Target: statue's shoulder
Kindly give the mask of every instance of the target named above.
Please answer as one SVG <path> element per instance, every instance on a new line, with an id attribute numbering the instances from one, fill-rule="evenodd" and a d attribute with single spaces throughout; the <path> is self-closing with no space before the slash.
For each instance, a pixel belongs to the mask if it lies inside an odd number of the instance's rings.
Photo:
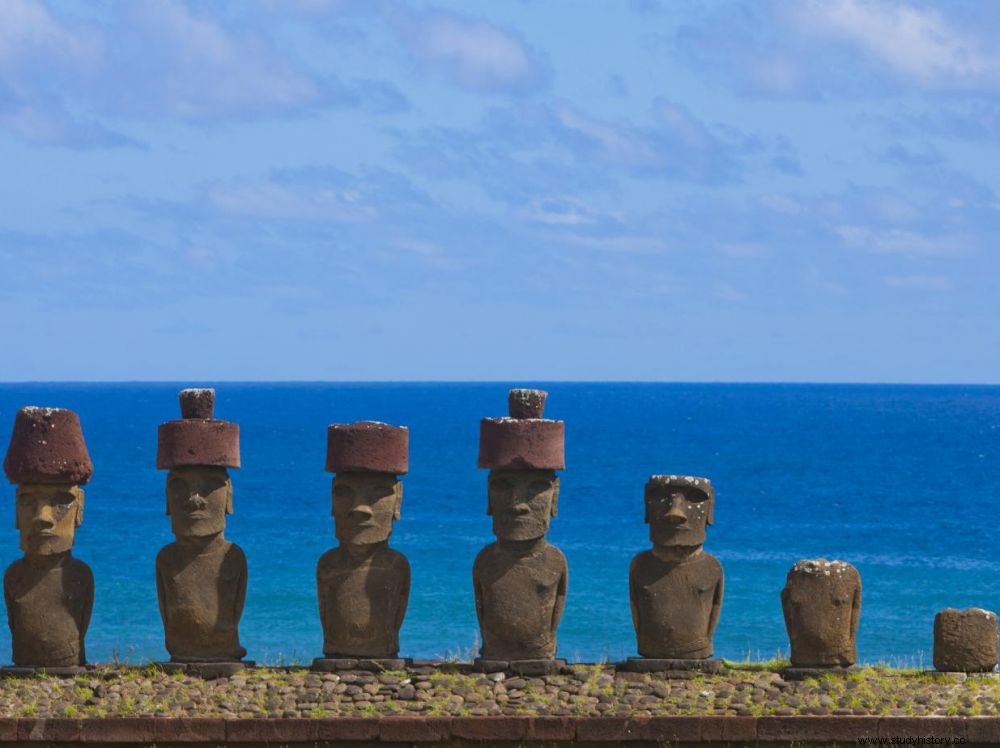
<path id="1" fill-rule="evenodd" d="M 495 542 L 489 544 L 480 550 L 474 562 L 474 568 L 480 567 L 483 564 L 488 562 L 497 555 L 499 545 Z"/>
<path id="2" fill-rule="evenodd" d="M 548 543 L 543 553 L 546 564 L 558 565 L 568 569 L 567 561 L 563 552 L 557 547 Z"/>
<path id="3" fill-rule="evenodd" d="M 386 565 L 396 569 L 404 570 L 408 571 L 410 567 L 407 557 L 399 551 L 387 546 L 382 552 L 384 561 Z"/>
<path id="4" fill-rule="evenodd" d="M 713 555 L 703 551 L 697 561 L 700 566 L 707 571 L 711 571 L 721 576 L 723 572 L 723 568 L 720 561 Z"/>
<path id="5" fill-rule="evenodd" d="M 20 578 L 24 575 L 27 562 L 25 558 L 21 557 L 12 562 L 6 569 L 4 573 L 4 583 L 5 587 L 16 579 Z"/>
<path id="6" fill-rule="evenodd" d="M 64 566 L 64 572 L 69 580 L 79 582 L 84 584 L 93 585 L 93 574 L 88 564 L 74 557 L 69 558 Z"/>
<path id="7" fill-rule="evenodd" d="M 240 562 L 246 565 L 246 557 L 241 547 L 230 541 L 226 541 L 228 545 L 223 551 L 227 561 L 234 562 Z"/>
<path id="8" fill-rule="evenodd" d="M 634 574 L 651 566 L 655 565 L 659 561 L 651 549 L 647 549 L 636 554 L 632 559 L 630 566 L 630 574 Z"/>

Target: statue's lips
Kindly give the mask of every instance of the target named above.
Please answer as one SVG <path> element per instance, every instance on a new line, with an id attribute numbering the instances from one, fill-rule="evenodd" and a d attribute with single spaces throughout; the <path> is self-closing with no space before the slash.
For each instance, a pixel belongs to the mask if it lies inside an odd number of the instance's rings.
<path id="1" fill-rule="evenodd" d="M 57 533 L 51 530 L 41 530 L 33 533 L 33 537 L 40 538 L 47 538 L 58 537 Z"/>
<path id="2" fill-rule="evenodd" d="M 185 512 L 185 517 L 189 519 L 206 519 L 210 516 L 207 512 L 200 510 L 194 510 Z"/>

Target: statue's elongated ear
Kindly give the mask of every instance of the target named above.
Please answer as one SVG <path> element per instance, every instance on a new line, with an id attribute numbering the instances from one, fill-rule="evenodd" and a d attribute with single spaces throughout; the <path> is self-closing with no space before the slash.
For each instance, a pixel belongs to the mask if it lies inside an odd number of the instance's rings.
<path id="1" fill-rule="evenodd" d="M 492 470 L 489 477 L 488 475 L 487 479 L 487 501 L 486 516 L 492 516 L 492 509 L 490 495 L 490 477 L 492 474 Z"/>
<path id="2" fill-rule="evenodd" d="M 82 525 L 84 512 L 84 490 L 77 488 L 78 494 L 75 504 L 76 504 L 76 509 L 75 526 L 78 527 Z"/>
<path id="3" fill-rule="evenodd" d="M 401 517 L 401 505 L 403 494 L 403 489 L 402 482 L 397 479 L 393 487 L 395 498 L 393 517 L 394 520 L 399 520 Z"/>
<path id="4" fill-rule="evenodd" d="M 227 493 L 225 514 L 233 514 L 233 489 L 231 479 L 229 478 L 227 472 L 226 487 Z"/>
<path id="5" fill-rule="evenodd" d="M 714 495 L 708 499 L 707 515 L 706 524 L 709 526 L 713 525 L 714 521 Z"/>
<path id="6" fill-rule="evenodd" d="M 553 494 L 551 504 L 550 517 L 557 517 L 559 492 L 560 486 L 558 477 L 554 477 Z"/>

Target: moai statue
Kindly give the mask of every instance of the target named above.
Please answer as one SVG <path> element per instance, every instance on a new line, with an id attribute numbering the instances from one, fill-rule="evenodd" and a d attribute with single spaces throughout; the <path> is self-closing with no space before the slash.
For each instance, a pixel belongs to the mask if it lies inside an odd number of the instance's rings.
<path id="1" fill-rule="evenodd" d="M 400 517 L 402 486 L 399 476 L 408 472 L 408 428 L 368 421 L 349 424 L 332 424 L 328 429 L 326 471 L 337 473 L 332 482 L 332 511 L 338 545 L 320 557 L 317 568 L 317 586 L 320 616 L 324 634 L 324 657 L 313 661 L 313 669 L 332 670 L 353 667 L 358 658 L 379 669 L 399 669 L 405 665 L 405 660 L 398 660 L 399 632 L 407 608 L 410 586 L 410 566 L 405 556 L 387 545 L 393 522 Z"/>
<path id="2" fill-rule="evenodd" d="M 176 541 L 162 548 L 155 561 L 158 601 L 171 661 L 189 672 L 205 675 L 223 675 L 243 668 L 240 660 L 247 652 L 239 643 L 238 624 L 243 610 L 247 581 L 247 565 L 243 550 L 223 537 L 227 514 L 233 511 L 233 487 L 226 468 L 239 468 L 239 425 L 214 418 L 214 389 L 187 389 L 180 392 L 181 420 L 173 420 L 159 425 L 157 468 L 169 470 L 166 482 L 166 509 Z"/>
<path id="3" fill-rule="evenodd" d="M 563 612 L 568 578 L 567 562 L 561 551 L 545 541 L 551 517 L 556 516 L 559 485 L 555 472 L 564 468 L 564 422 L 541 418 L 547 392 L 517 389 L 510 391 L 508 418 L 486 418 L 481 421 L 478 467 L 489 469 L 487 514 L 491 515 L 496 542 L 485 547 L 478 555 L 472 568 L 475 602 L 482 638 L 481 656 L 478 665 L 484 669 L 557 670 L 562 663 L 555 661 L 556 631 Z M 521 661 L 550 661 L 528 663 Z"/>
<path id="4" fill-rule="evenodd" d="M 791 646 L 791 669 L 847 668 L 853 665 L 857 658 L 856 637 L 861 608 L 862 589 L 860 575 L 854 566 L 844 561 L 820 559 L 799 560 L 789 571 L 781 597 L 784 618 Z"/>
<path id="5" fill-rule="evenodd" d="M 991 672 L 996 670 L 998 661 L 998 621 L 996 613 L 978 608 L 962 610 L 948 608 L 937 613 L 934 624 L 934 638 L 933 661 L 936 670 L 946 672 Z"/>
<path id="6" fill-rule="evenodd" d="M 4 574 L 4 593 L 12 640 L 14 669 L 42 669 L 54 674 L 70 674 L 81 671 L 86 662 L 84 641 L 93 608 L 94 584 L 91 568 L 71 555 L 76 529 L 83 521 L 84 490 L 80 487 L 88 482 L 93 470 L 77 414 L 66 409 L 26 407 L 17 412 L 12 436 L 3 466 L 9 481 L 16 484 L 16 524 L 24 557 L 11 564 Z"/>
<path id="7" fill-rule="evenodd" d="M 707 478 L 672 475 L 652 475 L 644 488 L 645 522 L 649 525 L 652 548 L 633 557 L 629 578 L 631 609 L 640 658 L 632 658 L 625 664 L 627 669 L 644 670 L 679 670 L 683 669 L 718 670 L 722 662 L 710 659 L 713 653 L 712 639 L 720 614 L 724 589 L 724 575 L 720 562 L 702 549 L 706 534 L 706 526 L 713 524 L 714 490 Z"/>

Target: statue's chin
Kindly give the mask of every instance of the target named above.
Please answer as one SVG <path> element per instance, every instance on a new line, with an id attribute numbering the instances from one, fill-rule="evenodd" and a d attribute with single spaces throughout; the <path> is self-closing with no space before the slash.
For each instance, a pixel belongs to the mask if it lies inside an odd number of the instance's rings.
<path id="1" fill-rule="evenodd" d="M 63 553 L 71 550 L 73 543 L 73 539 L 55 538 L 40 538 L 38 539 L 29 539 L 21 543 L 21 547 L 23 552 L 28 555 L 41 556 L 53 555 Z"/>
<path id="2" fill-rule="evenodd" d="M 650 538 L 653 544 L 659 546 L 699 546 L 704 544 L 705 540 L 705 533 L 703 530 L 683 529 L 679 530 L 665 529 L 652 529 L 650 533 Z"/>
<path id="3" fill-rule="evenodd" d="M 203 538 L 219 534 L 224 530 L 224 523 L 194 522 L 189 525 L 181 526 L 174 526 L 173 530 L 176 537 L 180 539 L 194 539 Z"/>
<path id="4" fill-rule="evenodd" d="M 351 545 L 369 545 L 383 542 L 387 540 L 391 533 L 388 531 L 377 529 L 364 530 L 354 533 L 341 533 L 337 535 L 338 541 L 344 544 Z"/>
<path id="5" fill-rule="evenodd" d="M 543 526 L 537 526 L 517 527 L 494 527 L 494 533 L 498 539 L 508 541 L 521 541 L 534 540 L 542 537 L 546 534 L 547 528 Z"/>

